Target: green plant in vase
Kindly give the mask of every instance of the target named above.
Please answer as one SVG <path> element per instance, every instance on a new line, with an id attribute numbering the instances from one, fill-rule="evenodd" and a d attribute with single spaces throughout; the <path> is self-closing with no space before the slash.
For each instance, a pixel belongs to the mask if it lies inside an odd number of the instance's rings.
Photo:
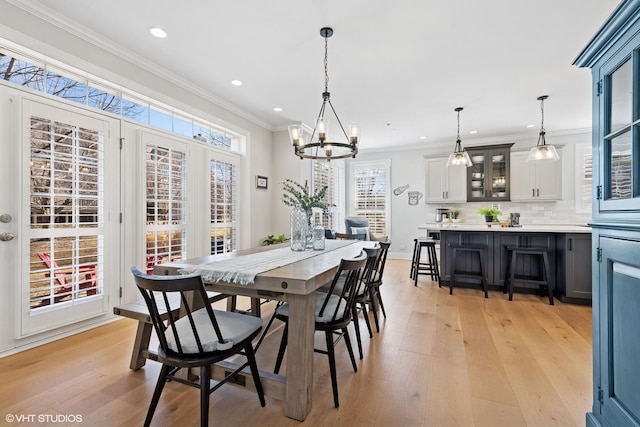
<path id="1" fill-rule="evenodd" d="M 317 187 L 311 195 L 308 184 L 306 180 L 304 186 L 290 179 L 286 179 L 282 184 L 283 194 L 282 201 L 286 206 L 295 207 L 299 207 L 305 211 L 310 226 L 313 224 L 311 224 L 313 208 L 318 208 L 322 210 L 323 214 L 328 214 L 328 206 L 324 200 L 328 187 L 324 186 L 318 190 Z"/>
<path id="2" fill-rule="evenodd" d="M 482 208 L 478 209 L 478 214 L 479 214 L 485 217 L 486 222 L 497 222 L 499 217 L 502 213 L 500 210 L 494 207 L 484 207 L 486 208 Z"/>
<path id="3" fill-rule="evenodd" d="M 449 213 L 450 219 L 454 222 L 458 222 L 458 221 L 460 214 L 460 210 L 454 209 L 452 211 L 451 209 Z"/>

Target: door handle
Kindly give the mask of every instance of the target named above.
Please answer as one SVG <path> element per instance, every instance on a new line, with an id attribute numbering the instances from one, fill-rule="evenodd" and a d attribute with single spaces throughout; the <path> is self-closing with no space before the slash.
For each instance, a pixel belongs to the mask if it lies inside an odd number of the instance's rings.
<path id="1" fill-rule="evenodd" d="M 0 234 L 0 241 L 9 241 L 13 240 L 15 236 L 11 233 L 7 232 L 5 232 Z"/>
<path id="2" fill-rule="evenodd" d="M 539 189 L 539 187 L 536 191 L 537 198 L 538 197 L 539 197 L 540 192 Z"/>

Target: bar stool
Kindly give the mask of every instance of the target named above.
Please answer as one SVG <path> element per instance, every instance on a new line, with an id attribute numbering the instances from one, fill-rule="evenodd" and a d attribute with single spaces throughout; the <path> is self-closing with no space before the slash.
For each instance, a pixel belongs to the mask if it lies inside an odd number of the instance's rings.
<path id="1" fill-rule="evenodd" d="M 487 245 L 483 244 L 468 244 L 450 243 L 449 246 L 453 249 L 452 256 L 450 286 L 450 296 L 453 292 L 453 285 L 457 276 L 460 277 L 468 277 L 480 279 L 485 298 L 488 298 L 487 283 L 485 276 L 485 254 L 487 250 Z M 464 272 L 458 273 L 456 272 L 457 264 L 457 257 L 460 252 L 466 252 L 475 253 L 478 255 L 480 270 L 479 272 Z"/>
<path id="2" fill-rule="evenodd" d="M 432 280 L 438 282 L 440 288 L 439 268 L 435 246 L 436 242 L 430 238 L 416 238 L 414 241 L 414 247 L 411 267 L 410 278 L 414 279 L 414 286 L 417 286 L 418 275 L 429 275 Z M 423 247 L 427 248 L 427 255 L 428 262 L 421 262 L 421 253 Z"/>
<path id="3" fill-rule="evenodd" d="M 554 287 L 549 281 L 549 274 L 550 270 L 548 256 L 549 248 L 522 247 L 514 246 L 507 246 L 508 255 L 503 292 L 509 292 L 509 301 L 512 301 L 513 293 L 513 284 L 516 279 L 520 281 L 539 285 L 541 297 L 543 294 L 543 287 L 547 287 L 550 305 L 554 305 L 553 297 Z M 531 276 L 520 276 L 516 277 L 515 273 L 518 254 L 524 257 L 530 257 L 534 256 L 538 257 L 540 264 L 540 271 L 541 273 L 539 277 Z"/>

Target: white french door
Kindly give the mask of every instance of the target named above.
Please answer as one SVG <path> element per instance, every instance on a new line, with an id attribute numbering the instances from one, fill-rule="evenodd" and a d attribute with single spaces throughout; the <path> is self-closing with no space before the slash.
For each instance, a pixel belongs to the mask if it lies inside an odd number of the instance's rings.
<path id="1" fill-rule="evenodd" d="M 17 221 L 20 232 L 18 238 L 19 251 L 15 260 L 19 267 L 19 290 L 16 294 L 17 306 L 16 339 L 107 313 L 116 288 L 119 260 L 117 251 L 106 249 L 119 247 L 119 122 L 63 104 L 22 99 L 18 114 L 19 122 L 17 140 L 19 148 L 17 171 L 19 213 Z"/>

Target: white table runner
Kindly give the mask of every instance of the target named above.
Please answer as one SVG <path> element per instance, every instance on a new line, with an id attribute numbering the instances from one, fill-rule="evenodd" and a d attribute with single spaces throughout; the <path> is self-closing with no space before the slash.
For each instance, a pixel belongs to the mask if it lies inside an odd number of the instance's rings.
<path id="1" fill-rule="evenodd" d="M 182 274 L 200 273 L 204 281 L 216 283 L 220 281 L 245 285 L 254 283 L 256 275 L 286 265 L 309 258 L 352 244 L 354 241 L 342 240 L 325 240 L 325 251 L 317 251 L 309 249 L 302 251 L 293 251 L 288 247 L 280 248 L 207 263 L 188 268 L 177 270 Z"/>

